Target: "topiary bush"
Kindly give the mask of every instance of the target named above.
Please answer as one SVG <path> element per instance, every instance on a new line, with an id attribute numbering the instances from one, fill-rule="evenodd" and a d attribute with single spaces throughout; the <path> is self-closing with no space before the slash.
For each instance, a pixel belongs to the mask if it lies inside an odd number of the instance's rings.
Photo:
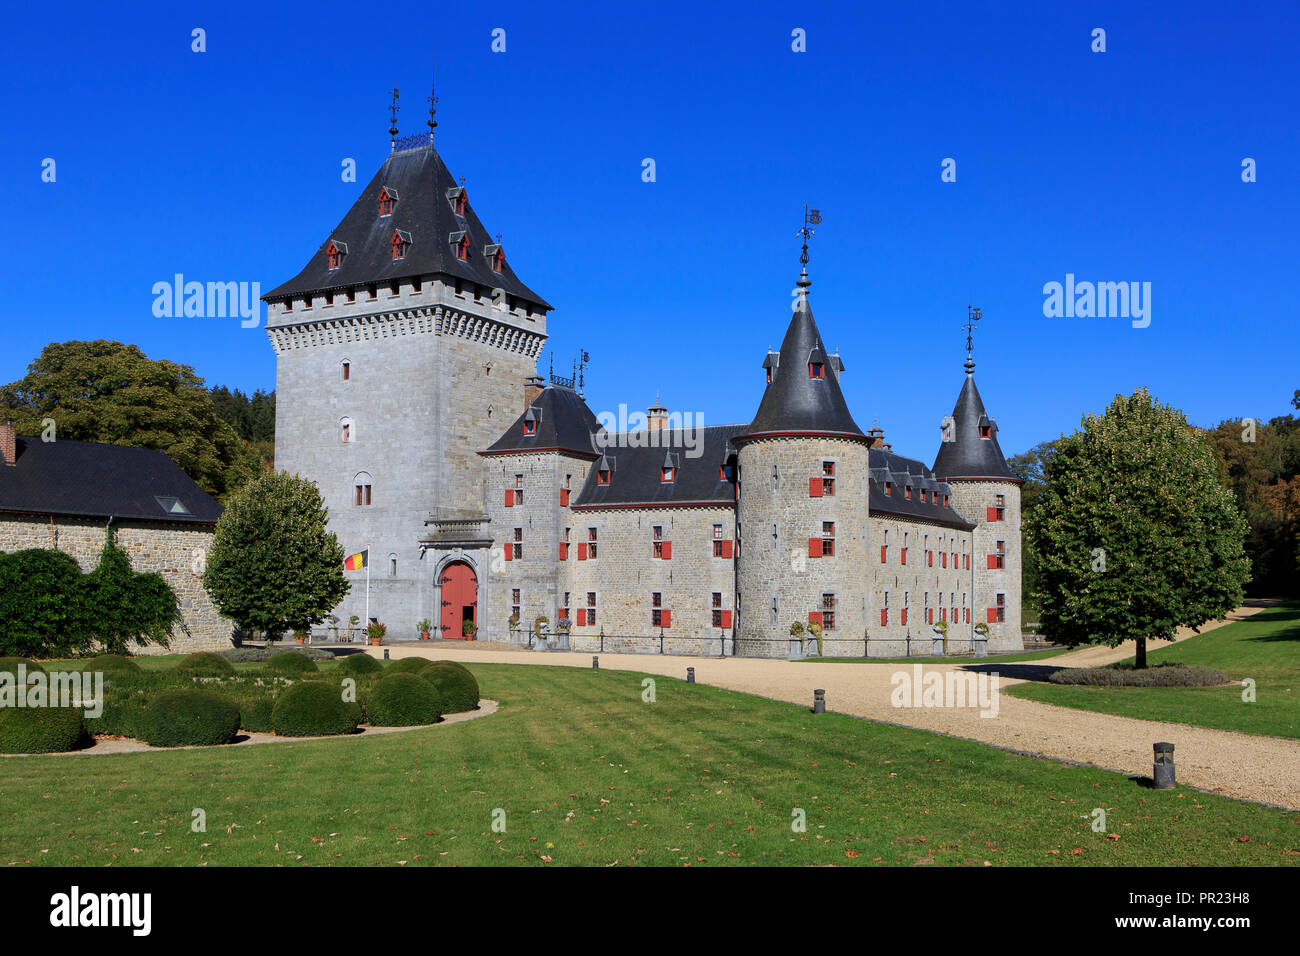
<path id="1" fill-rule="evenodd" d="M 24 708 L 0 707 L 0 753 L 31 754 L 66 752 L 77 749 L 86 738 L 81 709 L 52 707 Z"/>
<path id="2" fill-rule="evenodd" d="M 398 673 L 386 675 L 378 682 L 366 703 L 366 719 L 373 726 L 409 726 L 431 724 L 440 719 L 444 709 L 444 704 L 440 693 L 433 684 L 414 674 Z"/>
<path id="3" fill-rule="evenodd" d="M 476 679 L 470 671 L 462 665 L 453 661 L 428 661 L 419 674 L 421 678 L 429 682 L 439 691 L 444 703 L 444 713 L 459 713 L 477 709 L 480 697 L 479 688 Z"/>
<path id="4" fill-rule="evenodd" d="M 319 681 L 304 681 L 287 688 L 276 700 L 272 714 L 272 724 L 275 734 L 292 737 L 354 734 L 362 716 L 359 704 L 346 702 L 342 698 L 342 688 L 336 684 Z"/>
<path id="5" fill-rule="evenodd" d="M 234 740 L 240 727 L 240 709 L 234 701 L 219 693 L 196 689 L 184 689 L 166 692 L 157 697 L 148 705 L 143 723 L 144 738 L 151 746 L 160 747 L 227 744 Z"/>
<path id="6" fill-rule="evenodd" d="M 285 652 L 272 647 L 236 647 L 217 652 L 222 657 L 234 664 L 243 663 L 266 663 L 273 657 Z M 328 650 L 304 645 L 296 648 L 292 652 L 319 662 L 333 660 L 336 656 Z"/>
<path id="7" fill-rule="evenodd" d="M 114 654 L 103 654 L 89 659 L 82 670 L 88 673 L 96 671 L 111 672 L 141 673 L 141 668 L 135 661 L 126 656 Z"/>
<path id="8" fill-rule="evenodd" d="M 298 675 L 306 673 L 316 673 L 320 670 L 315 662 L 305 655 L 291 651 L 278 653 L 266 662 L 266 668 L 280 673 Z"/>
<path id="9" fill-rule="evenodd" d="M 430 662 L 424 658 L 414 657 L 409 657 L 389 662 L 384 668 L 386 674 L 395 674 L 399 673 L 416 674 L 423 670 Z"/>
<path id="10" fill-rule="evenodd" d="M 0 672 L 9 674 L 12 682 L 16 684 L 18 680 L 18 668 L 20 664 L 25 666 L 25 672 L 29 676 L 34 673 L 46 673 L 42 666 L 26 658 L 18 657 L 0 657 Z"/>
<path id="11" fill-rule="evenodd" d="M 235 668 L 229 661 L 217 654 L 209 652 L 197 652 L 189 655 L 182 659 L 176 666 L 176 671 L 180 674 L 191 677 L 227 677 L 235 674 Z"/>
<path id="12" fill-rule="evenodd" d="M 365 653 L 359 653 L 343 657 L 340 662 L 339 670 L 349 676 L 356 676 L 377 673 L 383 670 L 383 665 L 376 659 Z"/>
<path id="13" fill-rule="evenodd" d="M 1207 667 L 1171 662 L 1167 662 L 1140 669 L 1113 666 L 1089 668 L 1061 668 L 1051 673 L 1047 679 L 1052 683 L 1066 685 L 1111 686 L 1180 686 L 1184 687 L 1217 686 L 1230 682 L 1230 678 L 1223 672 Z"/>

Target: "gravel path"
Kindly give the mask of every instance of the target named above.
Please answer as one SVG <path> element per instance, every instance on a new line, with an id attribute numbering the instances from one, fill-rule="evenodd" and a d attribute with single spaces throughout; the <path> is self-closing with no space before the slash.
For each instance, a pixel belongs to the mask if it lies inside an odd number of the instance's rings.
<path id="1" fill-rule="evenodd" d="M 897 707 L 892 704 L 895 674 L 915 675 L 916 664 L 796 662 L 746 658 L 705 658 L 648 655 L 600 654 L 601 669 L 629 670 L 685 678 L 685 667 L 694 666 L 698 682 L 779 700 L 811 705 L 814 688 L 825 688 L 829 710 L 976 740 L 1009 749 L 1085 763 L 1147 777 L 1152 772 L 1152 744 L 1160 740 L 1174 742 L 1178 782 L 1227 795 L 1300 810 L 1300 744 L 1291 740 L 1074 710 L 998 694 L 996 716 L 983 717 L 979 707 Z M 590 668 L 591 653 L 544 653 L 474 643 L 458 646 L 390 646 L 391 657 L 420 656 L 474 662 L 520 663 Z M 924 664 L 923 673 L 960 673 L 975 665 L 982 671 L 999 671 L 1001 686 L 1024 682 L 1014 677 L 1033 668 L 1100 665 L 1132 656 L 1134 648 L 1129 644 L 1114 648 L 1087 648 L 1051 658 L 1042 664 L 959 661 L 952 664 Z M 1263 608 L 1241 608 L 1224 620 L 1203 626 L 1201 632 L 1250 616 Z M 1178 634 L 1180 640 L 1195 633 L 1188 629 Z"/>

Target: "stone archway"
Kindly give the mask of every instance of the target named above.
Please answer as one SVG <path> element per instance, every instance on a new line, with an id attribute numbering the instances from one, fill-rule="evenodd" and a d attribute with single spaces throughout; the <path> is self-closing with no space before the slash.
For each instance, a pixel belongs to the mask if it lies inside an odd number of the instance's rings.
<path id="1" fill-rule="evenodd" d="M 463 627 L 465 621 L 477 622 L 478 583 L 475 571 L 465 560 L 453 560 L 444 565 L 439 574 L 438 579 L 441 608 L 439 620 L 439 636 L 444 639 L 464 639 Z"/>

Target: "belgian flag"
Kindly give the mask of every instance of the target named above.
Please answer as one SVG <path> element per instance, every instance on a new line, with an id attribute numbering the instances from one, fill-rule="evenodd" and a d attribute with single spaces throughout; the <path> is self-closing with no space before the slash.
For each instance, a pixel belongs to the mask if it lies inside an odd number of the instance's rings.
<path id="1" fill-rule="evenodd" d="M 368 548 L 360 552 L 347 557 L 344 563 L 345 569 L 351 571 L 360 570 L 368 567 Z"/>

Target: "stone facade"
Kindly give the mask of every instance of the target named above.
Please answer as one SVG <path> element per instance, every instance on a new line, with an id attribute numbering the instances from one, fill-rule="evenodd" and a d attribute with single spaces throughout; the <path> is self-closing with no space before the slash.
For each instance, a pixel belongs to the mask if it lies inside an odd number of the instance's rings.
<path id="1" fill-rule="evenodd" d="M 1012 651 L 1022 649 L 1021 572 L 1022 560 L 1020 485 L 1009 481 L 972 481 L 949 479 L 955 506 L 977 524 L 975 528 L 972 560 L 974 599 L 972 617 L 988 625 L 988 645 L 990 651 Z"/>
<path id="2" fill-rule="evenodd" d="M 114 521 L 115 542 L 125 551 L 135 572 L 158 572 L 177 594 L 185 624 L 173 630 L 170 648 L 134 648 L 134 653 L 149 654 L 218 650 L 232 646 L 233 623 L 219 615 L 202 585 L 203 566 L 214 534 L 211 527 L 140 521 Z M 105 520 L 65 516 L 0 514 L 0 551 L 10 552 L 32 548 L 58 549 L 74 557 L 84 573 L 96 567 L 105 541 Z"/>

